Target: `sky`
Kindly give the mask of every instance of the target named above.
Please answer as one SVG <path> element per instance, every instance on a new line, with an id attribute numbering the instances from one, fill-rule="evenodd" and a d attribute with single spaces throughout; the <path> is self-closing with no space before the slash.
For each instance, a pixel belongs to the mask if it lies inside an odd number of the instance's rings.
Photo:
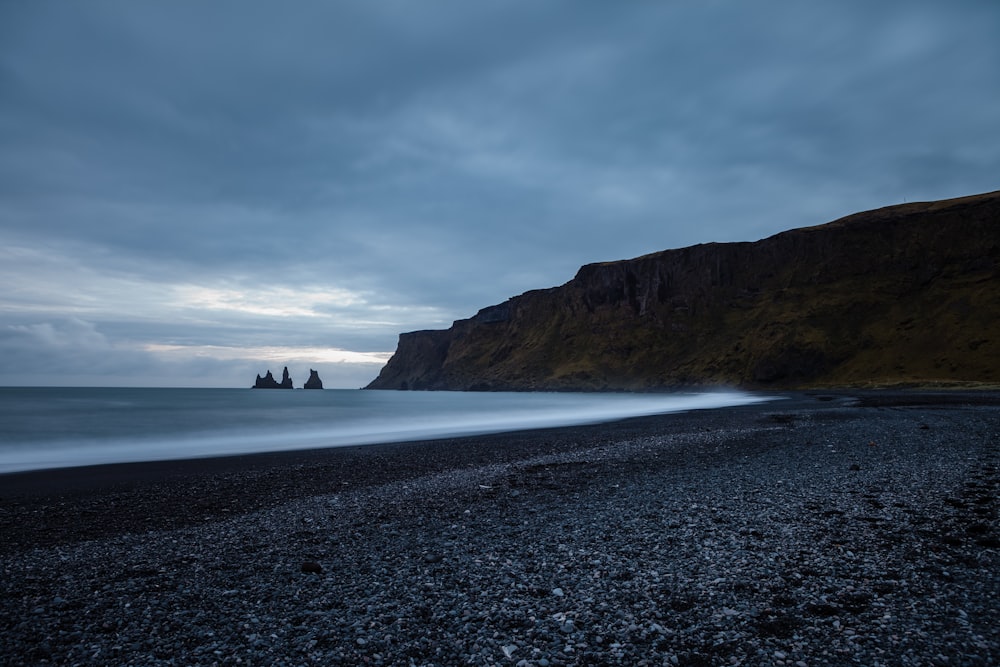
<path id="1" fill-rule="evenodd" d="M 0 385 L 244 387 L 259 373 L 288 366 L 297 387 L 317 368 L 327 387 L 361 387 L 375 377 L 405 331 L 440 328 L 524 291 L 564 284 L 581 265 L 707 242 L 751 241 L 880 206 L 1000 190 L 1000 4 L 996 0 L 672 1 L 521 0 L 185 1 L 163 2 L 0 0 Z"/>

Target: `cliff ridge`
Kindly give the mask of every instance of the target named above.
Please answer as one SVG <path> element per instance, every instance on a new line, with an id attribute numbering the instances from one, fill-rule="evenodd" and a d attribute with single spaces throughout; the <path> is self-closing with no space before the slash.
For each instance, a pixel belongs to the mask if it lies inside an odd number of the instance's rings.
<path id="1" fill-rule="evenodd" d="M 685 386 L 800 387 L 1000 382 L 1000 191 L 950 200 L 904 204 L 851 215 L 826 224 L 790 230 L 756 242 L 713 243 L 657 252 L 632 259 L 585 265 L 563 286 L 531 291 L 485 309 L 445 330 L 402 333 L 395 353 L 368 389 L 537 390 L 647 390 Z"/>

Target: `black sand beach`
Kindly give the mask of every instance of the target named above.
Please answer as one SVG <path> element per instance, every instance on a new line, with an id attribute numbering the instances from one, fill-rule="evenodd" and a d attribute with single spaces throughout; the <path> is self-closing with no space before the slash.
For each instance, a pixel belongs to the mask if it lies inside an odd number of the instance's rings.
<path id="1" fill-rule="evenodd" d="M 1000 524 L 1000 395 L 995 393 L 833 392 L 795 395 L 762 405 L 643 418 L 611 424 L 429 442 L 187 461 L 98 467 L 0 476 L 0 665 L 488 665 L 988 665 L 1000 662 Z"/>

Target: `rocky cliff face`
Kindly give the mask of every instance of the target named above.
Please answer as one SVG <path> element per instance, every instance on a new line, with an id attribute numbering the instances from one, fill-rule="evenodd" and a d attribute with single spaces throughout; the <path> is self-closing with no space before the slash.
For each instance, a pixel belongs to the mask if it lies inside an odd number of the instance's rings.
<path id="1" fill-rule="evenodd" d="M 572 280 L 560 287 L 528 292 L 454 323 L 449 330 L 402 333 L 396 352 L 369 389 L 539 390 L 639 390 L 681 386 L 722 384 L 749 387 L 787 387 L 1000 381 L 1000 191 L 958 199 L 900 205 L 857 214 L 823 225 L 792 230 L 754 243 L 704 244 L 626 260 L 583 266 Z"/>

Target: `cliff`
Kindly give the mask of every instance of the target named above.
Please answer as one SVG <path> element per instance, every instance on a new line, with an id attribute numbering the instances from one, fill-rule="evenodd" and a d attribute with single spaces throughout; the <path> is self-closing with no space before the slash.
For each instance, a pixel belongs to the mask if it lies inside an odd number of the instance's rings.
<path id="1" fill-rule="evenodd" d="M 957 199 L 899 205 L 853 215 L 822 225 L 791 230 L 753 243 L 702 244 L 621 261 L 584 265 L 572 280 L 559 287 L 528 292 L 454 323 L 449 330 L 402 333 L 396 352 L 368 389 L 536 390 L 635 390 L 717 384 L 754 387 L 862 386 L 981 382 L 1000 383 L 1000 191 Z"/>

